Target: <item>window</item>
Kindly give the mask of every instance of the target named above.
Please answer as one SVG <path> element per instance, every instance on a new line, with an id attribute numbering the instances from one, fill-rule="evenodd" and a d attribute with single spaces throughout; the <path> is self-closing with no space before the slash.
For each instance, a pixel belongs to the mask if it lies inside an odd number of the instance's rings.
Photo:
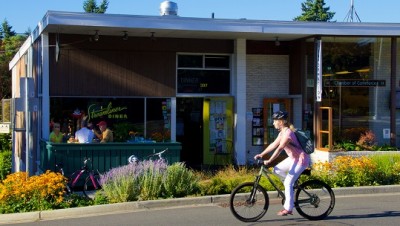
<path id="1" fill-rule="evenodd" d="M 178 55 L 177 84 L 177 93 L 183 93 L 226 94 L 230 94 L 230 57 L 226 55 Z"/>

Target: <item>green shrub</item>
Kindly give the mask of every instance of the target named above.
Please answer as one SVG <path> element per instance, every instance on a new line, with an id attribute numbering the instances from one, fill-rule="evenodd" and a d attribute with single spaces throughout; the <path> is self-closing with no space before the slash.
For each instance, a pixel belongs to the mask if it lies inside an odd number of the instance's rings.
<path id="1" fill-rule="evenodd" d="M 8 151 L 4 151 L 0 152 L 0 181 L 4 180 L 8 174 L 9 175 L 11 173 L 12 159 L 12 154 L 11 150 L 6 150 Z"/>
<path id="2" fill-rule="evenodd" d="M 161 195 L 162 190 L 163 186 L 162 184 L 163 182 L 163 170 L 157 167 L 149 167 L 149 168 L 145 170 L 143 174 L 140 176 L 139 183 L 141 187 L 140 190 L 140 200 L 151 200 L 158 199 Z"/>
<path id="3" fill-rule="evenodd" d="M 172 198 L 183 197 L 194 194 L 199 191 L 198 179 L 192 171 L 186 168 L 184 163 L 175 163 L 167 167 L 166 175 L 165 175 L 163 184 L 164 188 L 165 196 L 167 198 Z"/>
<path id="4" fill-rule="evenodd" d="M 219 171 L 214 175 L 207 179 L 200 181 L 201 193 L 203 195 L 207 195 L 228 194 L 241 183 L 254 181 L 255 177 L 259 173 L 259 168 L 247 167 L 240 167 L 236 170 L 233 166 L 229 166 Z M 266 178 L 262 177 L 260 184 L 268 191 L 274 191 L 275 189 Z M 281 189 L 284 187 L 278 176 L 272 174 L 271 177 L 277 186 Z"/>
<path id="5" fill-rule="evenodd" d="M 400 155 L 394 154 L 385 154 L 383 155 L 374 155 L 370 156 L 371 160 L 374 162 L 377 167 L 375 173 L 375 182 L 380 185 L 399 184 L 400 182 Z"/>
<path id="6" fill-rule="evenodd" d="M 0 152 L 3 151 L 11 151 L 12 144 L 11 141 L 11 134 L 0 134 Z"/>

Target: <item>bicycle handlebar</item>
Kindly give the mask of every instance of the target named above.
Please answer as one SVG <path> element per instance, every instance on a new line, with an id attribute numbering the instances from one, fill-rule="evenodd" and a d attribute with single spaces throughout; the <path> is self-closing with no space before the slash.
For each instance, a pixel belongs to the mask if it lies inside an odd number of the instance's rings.
<path id="1" fill-rule="evenodd" d="M 165 149 L 161 151 L 147 156 L 148 157 L 157 156 L 161 159 L 162 158 L 162 154 L 168 150 L 168 148 Z"/>

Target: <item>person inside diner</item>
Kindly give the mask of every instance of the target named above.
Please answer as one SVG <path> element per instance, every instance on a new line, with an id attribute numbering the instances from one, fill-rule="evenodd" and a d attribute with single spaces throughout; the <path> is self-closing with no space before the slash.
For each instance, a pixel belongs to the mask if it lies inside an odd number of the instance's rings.
<path id="1" fill-rule="evenodd" d="M 84 143 L 90 143 L 93 141 L 94 135 L 93 131 L 89 129 L 88 128 L 87 121 L 85 120 L 81 120 L 81 129 L 75 132 L 75 142 Z"/>
<path id="2" fill-rule="evenodd" d="M 113 141 L 113 135 L 112 131 L 108 128 L 107 127 L 107 123 L 105 121 L 101 121 L 96 125 L 99 126 L 101 133 L 99 133 L 95 130 L 93 130 L 94 134 L 96 135 L 99 140 L 100 138 L 100 143 L 114 142 Z"/>
<path id="3" fill-rule="evenodd" d="M 54 122 L 52 128 L 53 126 L 53 131 L 50 133 L 49 140 L 54 143 L 62 143 L 63 141 L 63 137 L 64 137 L 62 133 L 60 131 L 60 123 L 56 122 Z"/>

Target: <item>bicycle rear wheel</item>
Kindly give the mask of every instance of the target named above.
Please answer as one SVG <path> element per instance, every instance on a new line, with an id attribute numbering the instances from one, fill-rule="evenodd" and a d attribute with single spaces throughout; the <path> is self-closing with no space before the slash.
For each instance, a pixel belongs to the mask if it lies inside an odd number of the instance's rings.
<path id="1" fill-rule="evenodd" d="M 230 209 L 233 215 L 239 220 L 245 222 L 252 222 L 256 221 L 260 219 L 264 216 L 268 209 L 269 205 L 269 198 L 267 193 L 263 187 L 257 184 L 256 188 L 254 182 L 248 182 L 240 185 L 233 190 L 230 197 Z"/>
<path id="2" fill-rule="evenodd" d="M 83 189 L 83 194 L 88 198 L 93 198 L 96 191 L 102 188 L 101 187 L 99 180 L 100 182 L 100 178 L 99 174 L 93 174 L 93 182 L 91 176 L 86 177 L 85 182 Z"/>
<path id="3" fill-rule="evenodd" d="M 335 196 L 330 186 L 323 182 L 319 180 L 309 180 L 300 185 L 297 189 L 295 197 L 295 207 L 299 214 L 305 218 L 311 220 L 321 220 L 327 217 L 332 211 L 335 205 Z"/>

